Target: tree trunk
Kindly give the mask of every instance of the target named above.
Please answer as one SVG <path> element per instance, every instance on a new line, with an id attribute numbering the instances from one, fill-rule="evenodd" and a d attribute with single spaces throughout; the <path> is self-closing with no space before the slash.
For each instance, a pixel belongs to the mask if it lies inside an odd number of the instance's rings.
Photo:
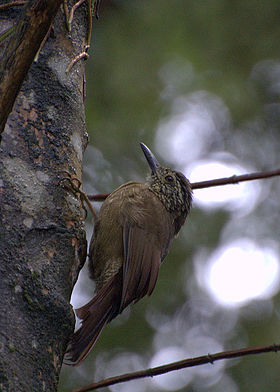
<path id="1" fill-rule="evenodd" d="M 59 182 L 60 178 L 67 175 L 61 170 L 65 170 L 81 179 L 83 153 L 87 142 L 84 114 L 84 61 L 79 61 L 66 73 L 66 69 L 73 58 L 81 52 L 87 35 L 87 7 L 85 3 L 75 11 L 71 35 L 67 30 L 63 10 L 59 10 L 46 42 L 40 52 L 38 61 L 33 63 L 19 93 L 2 135 L 0 150 L 0 298 L 1 304 L 0 333 L 0 391 L 56 391 L 63 354 L 74 325 L 74 318 L 69 301 L 72 289 L 77 277 L 78 272 L 86 258 L 86 242 L 83 224 L 83 210 L 78 199 Z M 17 22 L 22 9 L 18 7 L 5 10 L 5 23 Z"/>

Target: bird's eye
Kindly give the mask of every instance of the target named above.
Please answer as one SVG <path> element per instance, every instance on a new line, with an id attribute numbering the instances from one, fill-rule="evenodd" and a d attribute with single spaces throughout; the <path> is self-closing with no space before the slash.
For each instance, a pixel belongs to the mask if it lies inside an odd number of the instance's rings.
<path id="1" fill-rule="evenodd" d="M 169 175 L 167 175 L 166 174 L 165 179 L 168 183 L 170 183 L 174 182 L 174 180 L 173 176 Z"/>

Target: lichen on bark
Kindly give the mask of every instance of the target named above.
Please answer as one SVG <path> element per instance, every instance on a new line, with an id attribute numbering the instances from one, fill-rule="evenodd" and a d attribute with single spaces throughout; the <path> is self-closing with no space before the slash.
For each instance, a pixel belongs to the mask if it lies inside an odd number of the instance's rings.
<path id="1" fill-rule="evenodd" d="M 83 153 L 87 143 L 87 138 L 84 115 L 84 62 L 79 62 L 66 74 L 66 68 L 76 54 L 80 51 L 87 33 L 87 8 L 82 6 L 75 18 L 70 35 L 67 30 L 62 9 L 57 15 L 47 40 L 39 55 L 38 61 L 33 63 L 17 98 L 4 130 L 0 147 L 0 289 L 2 317 L 0 319 L 0 391 L 56 391 L 59 373 L 65 348 L 74 326 L 74 316 L 69 302 L 72 289 L 77 277 L 78 271 L 85 260 L 86 252 L 86 241 L 83 223 L 84 213 L 79 200 L 62 186 L 60 180 L 63 169 L 81 178 Z M 16 13 L 6 14 L 14 18 Z"/>

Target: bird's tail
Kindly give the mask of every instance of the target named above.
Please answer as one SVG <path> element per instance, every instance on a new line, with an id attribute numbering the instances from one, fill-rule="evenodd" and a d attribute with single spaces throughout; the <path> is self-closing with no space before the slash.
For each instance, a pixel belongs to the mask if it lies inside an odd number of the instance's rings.
<path id="1" fill-rule="evenodd" d="M 82 321 L 82 325 L 72 336 L 69 342 L 66 353 L 63 361 L 68 365 L 76 366 L 80 364 L 87 356 L 97 340 L 104 326 L 120 313 L 119 306 L 120 288 L 117 283 L 115 277 L 114 277 L 108 281 L 91 301 L 82 307 L 76 310 L 76 314 Z"/>

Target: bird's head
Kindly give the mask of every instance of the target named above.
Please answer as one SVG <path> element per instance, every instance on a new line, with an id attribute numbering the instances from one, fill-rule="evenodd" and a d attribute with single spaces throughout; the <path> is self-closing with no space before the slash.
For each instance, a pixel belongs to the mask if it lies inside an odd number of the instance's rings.
<path id="1" fill-rule="evenodd" d="M 186 177 L 180 172 L 161 166 L 149 148 L 144 143 L 140 143 L 140 145 L 151 169 L 151 173 L 147 182 L 153 192 L 157 195 L 168 211 L 180 215 L 188 215 L 192 202 L 192 189 L 190 183 Z"/>

